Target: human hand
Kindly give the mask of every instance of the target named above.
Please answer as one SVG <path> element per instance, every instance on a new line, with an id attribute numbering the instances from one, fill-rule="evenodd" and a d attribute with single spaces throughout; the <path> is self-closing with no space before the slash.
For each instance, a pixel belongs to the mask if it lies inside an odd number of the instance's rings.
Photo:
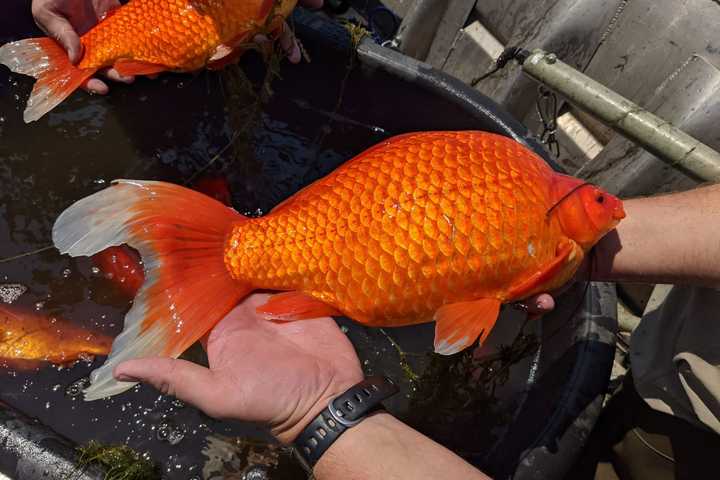
<path id="1" fill-rule="evenodd" d="M 291 29 L 288 23 L 285 20 L 282 25 L 282 30 L 279 39 L 280 45 L 283 51 L 287 54 L 288 58 L 291 63 L 299 63 L 301 56 L 300 46 Z M 317 9 L 322 7 L 324 3 L 324 0 L 299 0 L 297 4 L 313 9 Z M 258 35 L 254 39 L 255 43 L 262 44 L 270 40 L 264 35 Z"/>
<path id="2" fill-rule="evenodd" d="M 57 40 L 68 53 L 69 59 L 73 64 L 77 64 L 82 58 L 82 45 L 79 38 L 105 17 L 108 12 L 120 6 L 119 0 L 32 0 L 32 13 L 36 23 L 47 35 Z M 82 89 L 91 92 L 105 95 L 109 90 L 107 84 L 98 78 L 90 78 Z M 134 77 L 120 75 L 114 68 L 106 68 L 97 73 L 111 80 L 126 83 L 132 83 Z"/>
<path id="3" fill-rule="evenodd" d="M 328 401 L 362 380 L 364 376 L 353 346 L 330 317 L 290 322 L 276 322 L 265 320 L 255 312 L 256 307 L 266 302 L 268 294 L 253 294 L 231 312 L 210 332 L 206 345 L 210 369 L 188 361 L 164 358 L 152 358 L 132 360 L 121 363 L 114 369 L 115 378 L 121 381 L 139 381 L 150 384 L 165 394 L 172 395 L 197 407 L 212 417 L 265 423 L 270 426 L 273 434 L 283 443 L 291 443 L 304 427 L 327 405 Z"/>
<path id="4" fill-rule="evenodd" d="M 534 320 L 539 318 L 553 311 L 555 307 L 555 299 L 566 291 L 578 281 L 587 281 L 590 274 L 589 270 L 590 266 L 590 261 L 587 255 L 571 280 L 567 282 L 561 288 L 551 292 L 545 292 L 533 295 L 525 299 L 515 303 L 515 307 L 527 312 L 529 319 Z"/>

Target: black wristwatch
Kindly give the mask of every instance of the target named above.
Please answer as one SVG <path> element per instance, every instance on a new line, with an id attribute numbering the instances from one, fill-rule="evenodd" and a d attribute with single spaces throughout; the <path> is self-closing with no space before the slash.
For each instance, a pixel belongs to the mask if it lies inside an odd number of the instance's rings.
<path id="1" fill-rule="evenodd" d="M 369 414 L 382 408 L 381 402 L 398 392 L 398 388 L 392 380 L 384 376 L 370 376 L 330 401 L 327 406 L 299 435 L 293 444 L 296 452 L 311 469 L 323 454 L 345 430 L 359 423 Z"/>

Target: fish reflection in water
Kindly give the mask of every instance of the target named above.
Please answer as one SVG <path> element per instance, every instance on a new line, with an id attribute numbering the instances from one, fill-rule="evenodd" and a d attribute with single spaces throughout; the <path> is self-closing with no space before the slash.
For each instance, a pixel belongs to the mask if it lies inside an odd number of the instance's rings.
<path id="1" fill-rule="evenodd" d="M 56 317 L 52 317 L 29 311 L 24 308 L 0 304 L 0 365 L 21 370 L 33 369 L 48 363 L 63 365 L 68 365 L 78 360 L 87 360 L 97 355 L 107 355 L 111 349 L 112 338 L 100 333 L 87 330 Z"/>

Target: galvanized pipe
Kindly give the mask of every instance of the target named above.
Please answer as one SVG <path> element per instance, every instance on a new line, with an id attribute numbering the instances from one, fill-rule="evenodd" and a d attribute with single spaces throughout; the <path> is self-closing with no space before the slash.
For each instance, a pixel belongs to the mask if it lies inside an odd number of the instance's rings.
<path id="1" fill-rule="evenodd" d="M 102 480 L 107 472 L 95 465 L 80 469 L 78 465 L 78 454 L 74 444 L 47 427 L 17 411 L 8 405 L 0 402 L 0 478 L 6 476 L 14 480 L 69 480 Z"/>
<path id="2" fill-rule="evenodd" d="M 572 103 L 596 117 L 619 133 L 638 144 L 672 166 L 701 181 L 720 181 L 720 153 L 680 130 L 668 122 L 658 117 L 559 60 L 555 54 L 536 49 L 522 63 L 523 72 L 564 97 Z"/>

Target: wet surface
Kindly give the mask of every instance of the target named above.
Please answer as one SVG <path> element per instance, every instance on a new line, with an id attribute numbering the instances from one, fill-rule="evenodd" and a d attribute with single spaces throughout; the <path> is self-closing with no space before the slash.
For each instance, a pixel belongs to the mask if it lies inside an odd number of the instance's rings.
<path id="1" fill-rule="evenodd" d="M 21 117 L 33 81 L 0 68 L 0 282 L 1 299 L 43 314 L 60 316 L 75 324 L 113 336 L 120 332 L 129 301 L 87 258 L 71 259 L 50 248 L 52 225 L 58 214 L 73 202 L 108 185 L 115 178 L 156 179 L 188 185 L 211 174 L 227 179 L 233 207 L 243 214 L 260 214 L 353 156 L 388 136 L 410 131 L 472 128 L 476 123 L 463 111 L 383 73 L 354 69 L 343 86 L 348 59 L 310 42 L 304 43 L 313 61 L 295 66 L 283 63 L 269 103 L 258 106 L 237 71 L 188 75 L 164 75 L 156 80 L 139 79 L 133 86 L 113 85 L 107 98 L 78 92 L 41 120 L 26 126 Z M 363 328 L 345 320 L 340 321 L 356 345 L 368 372 L 384 372 L 401 380 L 403 392 L 387 404 L 391 410 L 428 433 L 449 441 L 448 419 L 467 423 L 469 433 L 455 442 L 458 450 L 470 445 L 473 451 L 489 450 L 505 430 L 532 377 L 536 325 L 525 326 L 529 336 L 517 337 L 525 318 L 516 312 L 507 312 L 476 360 L 467 355 L 444 359 L 431 355 L 433 325 L 383 331 Z M 68 368 L 45 367 L 28 372 L 0 368 L 0 398 L 77 442 L 126 443 L 160 463 L 167 479 L 202 478 L 209 435 L 226 447 L 237 443 L 237 437 L 267 440 L 269 436 L 257 426 L 216 422 L 190 407 L 144 386 L 104 401 L 85 403 L 80 394 L 85 375 L 102 363 L 103 357 Z M 24 1 L 6 1 L 0 27 L 0 43 L 37 34 Z M 268 468 L 274 478 L 299 478 L 300 471 L 290 458 L 276 456 L 267 445 L 275 461 Z M 239 64 L 257 89 L 265 72 L 258 58 L 251 53 Z M 227 468 L 246 468 L 248 448 L 244 443 Z M 2 261 L 34 250 L 39 253 Z"/>

